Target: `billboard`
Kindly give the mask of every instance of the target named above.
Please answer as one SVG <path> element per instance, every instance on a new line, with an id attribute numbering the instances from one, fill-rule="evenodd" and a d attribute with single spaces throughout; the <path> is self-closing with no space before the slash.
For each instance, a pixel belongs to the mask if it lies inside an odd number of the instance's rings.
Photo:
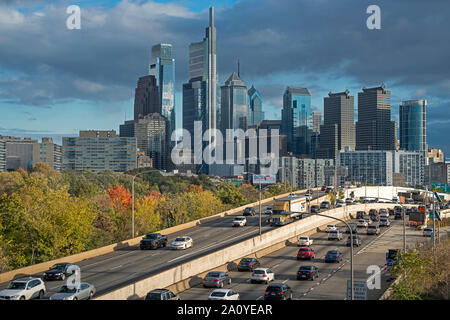
<path id="1" fill-rule="evenodd" d="M 259 185 L 259 184 L 263 185 L 274 184 L 276 183 L 276 176 L 274 175 L 253 175 L 253 184 L 255 185 Z"/>

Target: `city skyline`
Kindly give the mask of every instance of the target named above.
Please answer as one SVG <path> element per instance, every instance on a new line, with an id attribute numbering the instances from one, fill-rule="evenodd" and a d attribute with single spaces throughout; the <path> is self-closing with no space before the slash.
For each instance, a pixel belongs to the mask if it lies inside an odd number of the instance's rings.
<path id="1" fill-rule="evenodd" d="M 75 136 L 79 130 L 94 129 L 117 130 L 127 113 L 126 120 L 132 119 L 134 85 L 138 77 L 145 75 L 151 47 L 158 43 L 172 43 L 177 65 L 175 91 L 175 99 L 178 128 L 182 112 L 181 83 L 187 81 L 188 44 L 197 39 L 205 25 L 209 3 L 196 10 L 169 2 L 159 3 L 149 1 L 140 3 L 118 1 L 102 11 L 87 1 L 81 3 L 83 24 L 82 29 L 78 31 L 63 30 L 48 33 L 57 52 L 68 55 L 65 59 L 51 60 L 55 53 L 50 52 L 48 47 L 43 48 L 31 59 L 20 66 L 20 55 L 14 58 L 8 49 L 2 54 L 0 62 L 2 90 L 0 94 L 0 106 L 3 115 L 0 121 L 0 134 L 6 135 L 38 137 L 47 136 L 54 137 L 56 142 L 61 143 L 60 135 Z M 317 49 L 323 42 L 305 36 L 302 43 L 294 42 L 280 53 L 285 56 L 273 66 L 265 62 L 274 55 L 271 45 L 276 45 L 261 35 L 285 30 L 270 19 L 268 29 L 259 24 L 247 29 L 249 35 L 240 37 L 242 45 L 238 47 L 239 36 L 236 31 L 243 23 L 239 17 L 249 10 L 250 0 L 217 8 L 215 22 L 218 34 L 218 64 L 219 82 L 221 86 L 234 69 L 238 58 L 241 62 L 241 76 L 245 83 L 254 85 L 262 95 L 265 119 L 281 119 L 282 94 L 286 86 L 300 86 L 310 89 L 313 109 L 323 111 L 323 99 L 330 90 L 336 92 L 348 89 L 354 95 L 364 87 L 372 87 L 384 82 L 392 93 L 391 102 L 392 121 L 398 121 L 399 107 L 402 101 L 424 99 L 428 100 L 427 125 L 428 146 L 440 148 L 450 154 L 450 147 L 442 133 L 449 128 L 446 104 L 450 106 L 448 82 L 445 77 L 448 66 L 444 60 L 438 70 L 413 52 L 402 64 L 392 70 L 386 67 L 378 68 L 379 64 L 374 60 L 371 65 L 361 67 L 363 62 L 368 62 L 376 55 L 370 54 L 351 57 L 343 53 L 339 55 L 340 61 L 326 62 L 324 56 L 301 61 L 291 58 L 301 48 Z M 405 31 L 416 28 L 408 23 L 406 17 L 416 18 L 421 8 L 402 13 L 404 25 L 394 22 L 394 13 L 400 13 L 400 4 L 391 4 L 381 1 L 380 6 L 387 16 L 383 16 L 383 28 L 378 31 L 371 31 L 364 27 L 365 17 L 363 7 L 350 10 L 349 15 L 352 24 L 346 23 L 341 28 L 359 34 L 364 51 L 379 45 L 392 45 L 392 39 L 387 42 L 379 39 L 380 35 L 387 34 L 395 39 L 405 37 Z M 49 31 L 43 23 L 43 17 L 54 23 L 67 17 L 44 5 L 33 10 L 20 10 L 19 2 L 11 1 L 9 5 L 0 5 L 0 12 L 11 14 L 12 19 L 2 22 L 11 34 L 28 26 L 42 26 L 36 30 Z M 162 25 L 167 27 L 167 33 L 162 28 L 157 36 L 140 34 L 124 48 L 119 43 L 100 36 L 102 30 L 107 35 L 120 27 L 119 40 L 136 28 L 152 23 L 156 17 L 160 17 Z M 92 49 L 88 46 L 96 39 L 111 49 L 111 57 L 97 64 L 98 70 L 96 78 L 92 73 L 92 62 L 88 63 L 85 56 L 89 55 L 98 63 L 97 57 L 92 57 Z M 129 17 L 140 9 L 144 12 L 157 8 L 147 21 L 140 13 L 132 28 L 122 20 L 117 20 L 118 26 L 112 28 L 112 21 L 119 10 L 123 10 L 124 17 Z M 67 50 L 74 45 L 80 45 L 86 41 L 86 47 L 79 52 L 81 69 L 76 72 L 69 66 L 74 57 Z M 271 4 L 262 0 L 260 12 L 250 18 L 253 22 L 264 18 Z M 59 47 L 55 44 L 62 34 L 72 39 L 67 48 Z M 266 48 L 268 57 L 249 56 L 251 51 L 262 46 Z M 318 14 L 318 8 L 302 2 L 303 10 Z M 435 31 L 434 27 L 424 26 L 422 33 L 429 34 Z M 438 61 L 447 52 L 444 47 L 436 53 Z M 2 47 L 8 48 L 9 36 L 2 40 Z M 108 65 L 108 71 L 103 67 L 113 58 L 117 63 Z M 56 75 L 60 76 L 61 85 L 54 85 Z M 318 35 L 323 31 L 319 26 L 313 24 Z M 113 71 L 114 75 L 104 82 L 98 80 L 109 76 Z M 381 52 L 385 58 L 393 58 L 388 52 Z M 405 45 L 414 40 L 409 38 L 402 41 Z M 418 61 L 424 64 L 415 72 Z M 236 26 L 232 26 L 232 18 L 239 22 Z M 132 62 L 120 58 L 135 57 Z M 85 33 L 84 39 L 78 34 L 69 32 Z M 172 9 L 163 16 L 162 10 Z M 39 48 L 34 41 L 29 46 Z M 421 36 L 417 41 L 427 43 Z M 351 58 L 347 66 L 342 62 Z M 24 45 L 19 42 L 12 47 Z M 335 75 L 343 70 L 341 77 Z M 325 66 L 331 70 L 324 72 Z"/>

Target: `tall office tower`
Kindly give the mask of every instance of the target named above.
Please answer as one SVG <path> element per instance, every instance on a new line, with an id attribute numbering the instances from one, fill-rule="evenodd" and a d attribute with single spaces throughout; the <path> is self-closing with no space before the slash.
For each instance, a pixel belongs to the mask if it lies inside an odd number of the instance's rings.
<path id="1" fill-rule="evenodd" d="M 134 126 L 134 132 L 137 142 L 137 147 L 152 159 L 152 163 L 153 167 L 162 170 L 168 170 L 170 162 L 169 160 L 170 152 L 170 135 L 169 131 L 170 127 L 170 123 L 167 118 L 158 113 L 154 113 L 137 120 Z"/>
<path id="2" fill-rule="evenodd" d="M 214 26 L 214 7 L 209 8 L 209 26 L 206 30 L 205 38 L 200 42 L 190 44 L 189 49 L 189 82 L 183 85 L 183 128 L 189 131 L 191 138 L 191 148 L 193 148 L 194 126 L 194 121 L 202 121 L 202 134 L 209 129 L 216 129 L 220 120 L 220 110 L 218 76 L 216 65 L 217 64 L 216 51 L 216 30 Z M 210 134 L 207 141 L 202 145 L 215 145 L 211 134 Z M 208 172 L 207 166 L 203 165 L 198 170 L 204 173 Z"/>
<path id="3" fill-rule="evenodd" d="M 148 75 L 139 78 L 135 92 L 134 115 L 134 120 L 138 119 L 149 114 L 157 112 L 160 113 L 161 111 L 159 100 L 159 91 L 155 75 Z"/>
<path id="4" fill-rule="evenodd" d="M 136 168 L 137 164 L 137 153 L 136 138 L 132 137 L 117 137 L 115 130 L 107 131 L 99 131 L 91 130 L 89 131 L 80 131 L 79 137 L 63 137 L 63 166 L 64 170 L 90 170 L 94 172 L 99 172 L 109 170 L 120 172 L 128 171 Z"/>
<path id="5" fill-rule="evenodd" d="M 1 140 L 0 141 L 0 171 L 6 171 L 6 142 Z"/>
<path id="6" fill-rule="evenodd" d="M 380 87 L 368 88 L 362 88 L 363 92 L 358 92 L 358 120 L 356 124 L 356 150 L 395 150 L 395 122 L 391 121 L 390 98 L 390 91 L 385 90 L 386 88 L 383 83 Z"/>
<path id="7" fill-rule="evenodd" d="M 322 113 L 319 111 L 313 111 L 313 132 L 315 133 L 319 133 L 320 135 L 320 127 L 322 123 Z"/>
<path id="8" fill-rule="evenodd" d="M 330 158 L 335 159 L 337 151 L 344 150 L 347 146 L 349 150 L 355 150 L 355 135 L 354 112 L 354 97 L 349 95 L 349 91 L 347 90 L 343 92 L 337 93 L 329 92 L 328 97 L 324 97 L 324 125 L 321 126 L 320 132 L 320 149 L 318 152 L 318 156 L 322 158 Z"/>
<path id="9" fill-rule="evenodd" d="M 426 114 L 427 100 L 410 100 L 408 101 L 404 101 L 400 106 L 399 112 L 400 132 L 400 149 L 411 151 L 427 151 L 426 118 Z"/>
<path id="10" fill-rule="evenodd" d="M 35 148 L 33 151 L 33 165 L 38 162 L 44 163 L 48 163 L 51 168 L 56 171 L 61 172 L 63 168 L 62 167 L 63 163 L 62 162 L 63 153 L 62 150 L 62 146 L 54 143 L 52 138 L 42 137 L 42 141 L 39 145 L 39 148 Z"/>
<path id="11" fill-rule="evenodd" d="M 282 134 L 287 135 L 287 146 L 288 152 L 293 152 L 294 155 L 306 155 L 310 153 L 311 147 L 311 139 L 313 123 L 312 119 L 311 100 L 311 96 L 307 88 L 287 87 L 284 93 L 283 99 L 282 120 Z"/>
<path id="12" fill-rule="evenodd" d="M 248 125 L 259 125 L 264 119 L 264 113 L 262 110 L 262 99 L 259 92 L 255 89 L 253 85 L 252 86 L 248 91 L 249 107 L 249 118 Z"/>
<path id="13" fill-rule="evenodd" d="M 34 157 L 33 155 L 39 155 L 39 145 L 38 141 L 30 138 L 25 138 L 23 139 L 14 137 L 10 137 L 2 136 L 0 140 L 6 143 L 6 170 L 18 170 L 20 167 L 24 170 L 31 170 L 31 169 L 35 163 L 39 162 L 39 158 Z"/>
<path id="14" fill-rule="evenodd" d="M 175 107 L 175 60 L 173 57 L 171 44 L 157 44 L 152 47 L 150 65 L 149 70 L 149 74 L 155 76 L 158 87 L 159 93 L 160 113 L 169 120 L 169 137 L 176 128 Z M 174 141 L 171 143 L 172 147 L 175 143 Z"/>
<path id="15" fill-rule="evenodd" d="M 226 129 L 234 129 L 232 130 L 240 129 L 247 130 L 249 118 L 248 92 L 247 87 L 237 74 L 234 71 L 232 74 L 221 88 L 221 119 L 220 128 L 225 138 Z"/>

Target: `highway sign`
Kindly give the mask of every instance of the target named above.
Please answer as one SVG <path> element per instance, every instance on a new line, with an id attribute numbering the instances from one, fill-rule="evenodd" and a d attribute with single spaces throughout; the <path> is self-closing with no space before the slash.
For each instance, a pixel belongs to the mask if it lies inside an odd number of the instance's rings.
<path id="1" fill-rule="evenodd" d="M 354 300 L 367 300 L 367 290 L 368 290 L 366 281 L 355 281 L 353 282 L 354 288 Z M 347 281 L 347 300 L 351 300 L 351 292 L 350 288 L 351 288 L 350 282 L 352 281 L 348 280 Z"/>
<path id="2" fill-rule="evenodd" d="M 431 189 L 431 191 L 446 193 L 450 193 L 450 183 L 444 183 L 432 182 Z"/>
<path id="3" fill-rule="evenodd" d="M 253 175 L 253 184 L 255 185 L 259 185 L 259 184 L 263 185 L 263 184 L 267 185 L 268 184 L 275 184 L 276 182 L 276 176 L 274 175 Z"/>

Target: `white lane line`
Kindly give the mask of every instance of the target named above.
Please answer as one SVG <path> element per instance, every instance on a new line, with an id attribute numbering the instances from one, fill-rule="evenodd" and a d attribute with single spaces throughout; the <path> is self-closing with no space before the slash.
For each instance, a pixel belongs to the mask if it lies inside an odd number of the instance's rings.
<path id="1" fill-rule="evenodd" d="M 260 300 L 263 299 L 263 296 L 261 296 L 256 299 L 256 300 Z"/>
<path id="2" fill-rule="evenodd" d="M 283 283 L 285 283 L 289 280 L 287 279 L 282 282 Z"/>
<path id="3" fill-rule="evenodd" d="M 271 267 L 273 269 L 279 266 L 281 264 L 277 264 Z"/>
<path id="4" fill-rule="evenodd" d="M 113 270 L 121 267 L 124 265 L 120 265 L 109 269 L 109 270 Z"/>

